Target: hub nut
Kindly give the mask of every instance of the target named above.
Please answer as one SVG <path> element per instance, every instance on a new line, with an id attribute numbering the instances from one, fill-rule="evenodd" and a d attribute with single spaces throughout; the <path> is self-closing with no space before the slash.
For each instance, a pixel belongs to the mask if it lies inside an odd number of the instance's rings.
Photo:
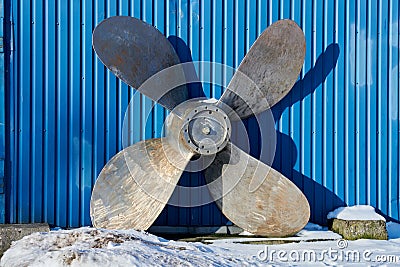
<path id="1" fill-rule="evenodd" d="M 191 149 L 197 153 L 202 154 L 214 154 L 222 150 L 226 145 L 229 139 L 231 131 L 231 126 L 229 118 L 224 111 L 213 105 L 207 104 L 196 107 L 186 116 L 183 134 L 184 138 Z"/>

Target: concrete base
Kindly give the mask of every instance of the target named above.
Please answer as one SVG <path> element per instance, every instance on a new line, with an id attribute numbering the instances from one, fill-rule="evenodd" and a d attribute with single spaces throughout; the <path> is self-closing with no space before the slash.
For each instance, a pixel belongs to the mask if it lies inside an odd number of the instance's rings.
<path id="1" fill-rule="evenodd" d="M 388 240 L 388 234 L 386 228 L 386 222 L 381 220 L 350 220 L 332 219 L 328 221 L 329 225 L 329 229 L 343 236 L 343 238 L 348 240 L 365 239 L 369 239 Z"/>
<path id="2" fill-rule="evenodd" d="M 0 224 L 0 258 L 6 250 L 11 246 L 12 241 L 16 241 L 23 238 L 23 237 L 31 234 L 37 232 L 49 232 L 50 230 L 48 223 L 39 223 L 35 224 Z"/>

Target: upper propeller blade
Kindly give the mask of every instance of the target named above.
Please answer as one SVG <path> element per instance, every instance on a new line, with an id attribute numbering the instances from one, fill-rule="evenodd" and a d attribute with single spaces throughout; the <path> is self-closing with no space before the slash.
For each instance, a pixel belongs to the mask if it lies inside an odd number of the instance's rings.
<path id="1" fill-rule="evenodd" d="M 92 193 L 90 210 L 92 222 L 95 227 L 113 229 L 129 229 L 146 230 L 156 219 L 161 212 L 171 196 L 182 173 L 193 154 L 187 151 L 183 151 L 179 152 L 169 144 L 166 138 L 156 138 L 137 143 L 121 151 L 112 158 L 106 165 L 101 172 L 97 180 Z"/>
<path id="2" fill-rule="evenodd" d="M 206 180 L 208 184 L 210 192 L 218 206 L 226 217 L 238 226 L 253 234 L 271 236 L 288 236 L 298 232 L 305 226 L 309 219 L 310 214 L 310 210 L 308 202 L 304 195 L 292 182 L 277 171 L 249 155 L 231 143 L 229 143 L 222 151 L 217 154 L 213 163 L 204 171 Z"/>
<path id="3" fill-rule="evenodd" d="M 132 17 L 124 16 L 115 16 L 104 20 L 96 27 L 93 33 L 93 46 L 96 53 L 105 66 L 109 69 L 119 78 L 129 85 L 137 89 L 144 94 L 168 109 L 171 110 L 180 103 L 188 99 L 187 86 L 183 85 L 173 89 L 162 87 L 145 87 L 139 88 L 146 80 L 155 74 L 169 67 L 180 63 L 179 59 L 174 49 L 168 40 L 154 27 L 142 21 Z M 175 68 L 174 78 L 184 76 L 183 71 L 179 71 Z"/>
<path id="4" fill-rule="evenodd" d="M 244 58 L 229 84 L 226 90 L 219 100 L 230 106 L 237 114 L 242 119 L 262 112 L 273 106 L 287 94 L 295 83 L 297 79 L 303 64 L 305 53 L 305 40 L 303 32 L 294 21 L 288 20 L 280 20 L 268 27 L 258 38 Z M 262 99 L 266 99 L 266 101 L 259 101 Z"/>

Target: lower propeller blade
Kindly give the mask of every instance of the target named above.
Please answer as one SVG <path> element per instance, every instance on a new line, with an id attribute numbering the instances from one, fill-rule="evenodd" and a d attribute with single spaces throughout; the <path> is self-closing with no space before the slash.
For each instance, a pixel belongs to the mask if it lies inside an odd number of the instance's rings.
<path id="1" fill-rule="evenodd" d="M 193 154 L 189 152 L 179 152 L 169 144 L 166 138 L 156 138 L 137 143 L 121 151 L 112 158 L 106 165 L 101 172 L 94 187 L 92 194 L 90 210 L 92 222 L 94 226 L 99 228 L 120 229 L 129 229 L 146 230 L 156 219 L 161 212 L 171 196 L 178 181 L 182 173 Z"/>
<path id="2" fill-rule="evenodd" d="M 290 90 L 296 81 L 303 64 L 305 53 L 305 40 L 303 32 L 294 21 L 288 20 L 281 20 L 274 23 L 263 32 L 249 50 L 219 101 L 229 105 L 237 114 L 242 119 L 262 112 L 273 106 L 283 98 Z"/>
<path id="3" fill-rule="evenodd" d="M 211 194 L 224 215 L 236 225 L 254 234 L 274 237 L 277 236 L 288 236 L 296 233 L 302 229 L 309 220 L 310 212 L 308 201 L 300 190 L 288 179 L 277 171 L 249 155 L 231 143 L 229 143 L 226 148 L 217 154 L 214 163 L 204 171 L 206 180 Z"/>
<path id="4" fill-rule="evenodd" d="M 124 16 L 115 16 L 104 20 L 96 27 L 93 33 L 93 46 L 97 55 L 106 67 L 112 71 L 115 75 L 126 83 L 165 107 L 170 110 L 180 103 L 188 99 L 188 93 L 185 84 L 176 88 L 154 87 L 145 87 L 139 88 L 146 80 L 155 74 L 167 68 L 180 63 L 178 56 L 170 43 L 161 32 L 152 26 L 142 21 L 132 17 Z M 181 79 L 185 76 L 183 70 L 175 69 L 174 78 Z"/>

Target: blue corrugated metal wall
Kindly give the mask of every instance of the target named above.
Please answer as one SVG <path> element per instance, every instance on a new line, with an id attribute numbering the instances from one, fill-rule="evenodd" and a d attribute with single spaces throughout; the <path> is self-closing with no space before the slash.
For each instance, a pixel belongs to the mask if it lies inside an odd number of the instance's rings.
<path id="1" fill-rule="evenodd" d="M 5 149 L 5 89 L 5 81 L 4 54 L 3 35 L 4 37 L 3 30 L 4 12 L 4 8 L 3 0 L 0 0 L 0 223 L 5 223 L 5 202 L 4 179 L 4 171 Z"/>
<path id="2" fill-rule="evenodd" d="M 94 54 L 91 45 L 91 31 L 104 18 L 115 15 L 128 15 L 136 17 L 154 25 L 170 39 L 183 61 L 194 60 L 214 61 L 236 67 L 259 34 L 269 25 L 278 19 L 290 18 L 296 21 L 304 31 L 307 45 L 306 58 L 300 78 L 289 95 L 273 109 L 278 134 L 277 151 L 274 166 L 297 184 L 307 196 L 312 210 L 312 221 L 324 224 L 326 213 L 335 207 L 345 204 L 371 204 L 393 219 L 399 219 L 399 24 L 399 3 L 395 0 L 348 0 L 215 1 L 207 0 L 196 1 L 174 0 L 167 1 L 91 0 L 54 1 L 34 0 L 7 0 L 6 5 L 7 76 L 6 87 L 6 170 L 7 188 L 6 221 L 13 223 L 37 222 L 46 221 L 53 225 L 73 227 L 90 224 L 89 205 L 91 189 L 98 174 L 107 160 L 121 149 L 121 129 L 124 112 L 134 91 L 107 72 Z M 213 203 L 205 206 L 193 208 L 167 207 L 157 221 L 157 225 L 221 225 L 227 222 Z M 160 136 L 165 111 L 157 105 L 149 122 L 144 125 L 146 111 L 151 107 L 151 102 L 145 97 L 135 94 L 134 141 Z M 245 122 L 251 134 L 252 155 L 259 155 L 260 140 L 255 119 Z M 202 176 L 187 173 L 179 183 L 194 186 L 203 183 Z M 206 96 L 218 98 L 223 91 L 220 87 L 204 84 L 203 88 Z"/>

